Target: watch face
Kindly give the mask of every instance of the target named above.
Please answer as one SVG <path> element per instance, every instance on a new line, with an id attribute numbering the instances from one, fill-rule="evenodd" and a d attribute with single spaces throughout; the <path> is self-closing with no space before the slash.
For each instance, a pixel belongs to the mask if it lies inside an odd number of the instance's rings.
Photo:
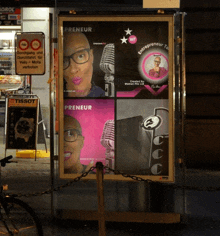
<path id="1" fill-rule="evenodd" d="M 24 94 L 25 91 L 22 89 L 20 89 L 16 92 L 19 94 Z"/>
<path id="2" fill-rule="evenodd" d="M 34 119 L 32 118 L 27 118 L 21 117 L 17 122 L 15 125 L 15 139 L 20 138 L 25 140 L 25 142 L 28 142 L 30 137 L 33 135 L 34 129 Z"/>
<path id="3" fill-rule="evenodd" d="M 158 116 L 150 116 L 148 117 L 144 120 L 142 125 L 144 129 L 149 130 L 150 130 L 154 129 L 160 125 L 161 121 L 160 117 Z"/>

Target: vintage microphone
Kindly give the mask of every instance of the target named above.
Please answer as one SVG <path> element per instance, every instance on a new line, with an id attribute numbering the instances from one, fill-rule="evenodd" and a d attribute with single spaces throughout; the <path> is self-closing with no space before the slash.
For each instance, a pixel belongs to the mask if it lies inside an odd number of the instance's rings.
<path id="1" fill-rule="evenodd" d="M 100 63 L 100 68 L 105 74 L 104 78 L 105 82 L 105 95 L 110 97 L 114 97 L 114 80 L 115 66 L 114 68 L 115 60 L 115 48 L 114 44 L 108 44 L 104 47 Z"/>
<path id="2" fill-rule="evenodd" d="M 105 123 L 103 130 L 102 136 L 101 137 L 101 141 L 100 139 L 102 146 L 104 146 L 106 149 L 106 166 L 110 167 L 110 168 L 114 169 L 114 151 L 115 147 L 114 143 L 115 139 L 115 125 L 114 120 L 107 120 Z"/>

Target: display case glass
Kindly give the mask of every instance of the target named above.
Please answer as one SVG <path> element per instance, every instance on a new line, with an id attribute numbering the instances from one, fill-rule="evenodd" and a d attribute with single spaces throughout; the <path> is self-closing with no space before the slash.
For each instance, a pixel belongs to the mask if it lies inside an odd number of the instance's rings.
<path id="1" fill-rule="evenodd" d="M 21 26 L 0 26 L 0 78 L 0 90 L 16 90 L 20 88 L 23 84 L 24 78 L 24 76 L 19 76 L 15 74 L 15 44 L 14 40 L 16 32 L 18 32 L 21 30 Z"/>
<path id="2" fill-rule="evenodd" d="M 142 178 L 165 182 L 170 182 L 174 181 L 174 82 L 174 15 L 153 16 L 78 16 L 70 17 L 64 16 L 59 18 L 59 123 L 59 144 L 60 178 L 74 178 L 79 174 L 87 170 L 98 162 L 102 162 L 104 166 L 109 167 L 106 172 L 105 179 L 114 180 L 127 180 L 120 175 L 110 169 L 117 170 L 130 175 L 142 176 Z M 88 174 L 88 179 L 94 179 L 96 175 L 92 172 Z"/>

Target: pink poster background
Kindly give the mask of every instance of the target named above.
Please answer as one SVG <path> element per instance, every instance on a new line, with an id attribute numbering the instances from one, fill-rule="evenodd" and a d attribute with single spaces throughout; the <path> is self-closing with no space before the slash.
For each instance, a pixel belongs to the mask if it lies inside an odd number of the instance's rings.
<path id="1" fill-rule="evenodd" d="M 101 145 L 100 141 L 103 131 L 104 124 L 108 120 L 114 120 L 114 99 L 65 99 L 64 104 L 64 114 L 72 116 L 77 119 L 80 123 L 82 128 L 82 134 L 84 137 L 84 146 L 81 152 L 81 158 L 80 156 L 81 163 L 87 165 L 93 160 L 95 166 L 95 163 L 101 161 L 105 166 L 105 153 L 106 149 Z M 76 106 L 84 106 L 83 110 L 76 110 Z"/>

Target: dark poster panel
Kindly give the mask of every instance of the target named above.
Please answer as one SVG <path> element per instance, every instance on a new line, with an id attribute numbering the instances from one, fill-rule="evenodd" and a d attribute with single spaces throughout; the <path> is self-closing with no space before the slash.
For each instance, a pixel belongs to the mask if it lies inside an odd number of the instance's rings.
<path id="1" fill-rule="evenodd" d="M 64 82 L 64 97 L 111 97 L 115 96 L 120 97 L 151 98 L 168 98 L 168 72 L 169 68 L 168 57 L 168 22 L 78 22 L 63 22 L 64 36 L 64 68 L 63 72 Z M 85 92 L 91 82 L 92 88 L 89 94 Z M 84 43 L 82 37 L 78 34 L 83 34 L 89 42 Z"/>
<path id="2" fill-rule="evenodd" d="M 14 98 L 8 98 L 7 123 L 6 147 L 8 149 L 36 149 L 37 124 L 38 124 L 37 120 L 38 114 L 38 99 L 24 99 Z"/>
<path id="3" fill-rule="evenodd" d="M 168 100 L 163 99 L 157 100 L 152 100 L 138 99 L 121 99 L 117 101 L 116 139 L 116 166 L 115 168 L 129 174 L 148 175 L 160 175 L 167 176 L 168 174 L 169 159 L 168 154 L 168 141 L 169 133 L 168 129 L 169 125 L 168 104 Z"/>

